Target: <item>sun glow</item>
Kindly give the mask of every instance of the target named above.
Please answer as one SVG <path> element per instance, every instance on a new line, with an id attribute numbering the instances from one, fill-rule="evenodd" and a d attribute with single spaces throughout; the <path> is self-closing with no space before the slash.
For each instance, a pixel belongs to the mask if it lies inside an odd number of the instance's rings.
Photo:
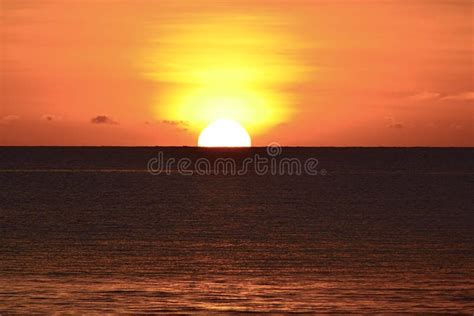
<path id="1" fill-rule="evenodd" d="M 148 63 L 154 71 L 147 74 L 158 81 L 166 83 L 166 89 L 160 93 L 155 114 L 161 119 L 176 121 L 186 121 L 191 132 L 198 132 L 221 117 L 242 123 L 252 134 L 257 134 L 288 119 L 291 113 L 287 98 L 277 87 L 288 82 L 293 82 L 298 75 L 295 65 L 283 57 L 284 44 L 289 41 L 284 35 L 270 33 L 261 25 L 274 23 L 268 16 L 261 16 L 257 21 L 249 21 L 244 17 L 221 17 L 209 16 L 209 19 L 191 20 L 184 26 L 177 27 L 171 26 L 164 30 L 160 40 L 164 43 L 153 55 L 153 59 Z"/>
<path id="2" fill-rule="evenodd" d="M 198 147 L 251 147 L 251 139 L 249 135 L 245 129 L 238 123 L 236 121 L 224 119 L 220 119 L 215 121 L 206 127 L 201 133 L 198 140 Z"/>
<path id="3" fill-rule="evenodd" d="M 277 121 L 277 123 L 284 112 L 275 106 L 276 101 L 272 102 L 270 96 L 263 91 L 259 91 L 254 89 L 241 86 L 227 87 L 205 86 L 206 87 L 195 88 L 187 94 L 179 96 L 178 106 L 172 109 L 172 118 L 190 121 L 193 126 L 199 131 L 210 123 L 223 117 L 243 123 L 250 131 L 254 132 Z"/>

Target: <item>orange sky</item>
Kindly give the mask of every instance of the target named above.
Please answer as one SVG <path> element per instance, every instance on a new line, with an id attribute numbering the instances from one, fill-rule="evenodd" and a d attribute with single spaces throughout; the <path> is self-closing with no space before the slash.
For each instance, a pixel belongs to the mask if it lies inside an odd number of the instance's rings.
<path id="1" fill-rule="evenodd" d="M 275 141 L 285 145 L 314 146 L 474 146 L 473 118 L 474 96 L 473 67 L 473 38 L 474 22 L 472 1 L 350 1 L 268 0 L 202 1 L 88 0 L 1 0 L 1 44 L 0 145 L 196 145 L 200 129 L 219 116 L 232 116 L 248 129 L 256 146 Z"/>

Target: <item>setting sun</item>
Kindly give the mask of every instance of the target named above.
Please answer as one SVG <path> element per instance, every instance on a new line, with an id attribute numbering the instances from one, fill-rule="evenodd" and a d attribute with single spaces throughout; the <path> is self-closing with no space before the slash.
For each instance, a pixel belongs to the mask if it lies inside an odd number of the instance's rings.
<path id="1" fill-rule="evenodd" d="M 215 121 L 206 127 L 201 133 L 198 140 L 198 147 L 251 147 L 251 138 L 247 132 L 240 124 L 235 121 L 226 119 L 220 119 Z"/>

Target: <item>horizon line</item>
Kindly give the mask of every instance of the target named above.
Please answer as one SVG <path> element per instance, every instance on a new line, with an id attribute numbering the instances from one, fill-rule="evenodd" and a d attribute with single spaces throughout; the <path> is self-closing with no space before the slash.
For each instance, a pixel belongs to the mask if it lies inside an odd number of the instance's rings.
<path id="1" fill-rule="evenodd" d="M 154 145 L 150 146 L 116 145 L 0 145 L 0 148 L 189 148 L 198 149 L 219 150 L 226 149 L 235 150 L 264 149 L 269 146 L 234 147 L 210 147 L 188 146 L 184 145 L 170 146 L 166 146 Z M 282 145 L 281 148 L 337 148 L 341 149 L 348 148 L 386 149 L 420 149 L 424 148 L 429 149 L 453 149 L 457 148 L 462 149 L 474 149 L 474 146 L 403 146 L 298 146 L 290 145 L 288 146 Z"/>

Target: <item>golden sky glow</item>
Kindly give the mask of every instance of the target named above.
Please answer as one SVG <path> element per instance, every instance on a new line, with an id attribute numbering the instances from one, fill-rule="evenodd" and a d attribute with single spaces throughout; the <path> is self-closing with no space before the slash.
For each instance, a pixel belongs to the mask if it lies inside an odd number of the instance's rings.
<path id="1" fill-rule="evenodd" d="M 254 146 L 276 141 L 284 145 L 333 146 L 474 146 L 473 115 L 474 93 L 473 72 L 473 6 L 471 1 L 337 1 L 301 0 L 171 1 L 131 1 L 1 0 L 1 44 L 0 145 L 195 145 L 201 129 L 217 119 L 236 120 L 250 132 Z"/>
<path id="2" fill-rule="evenodd" d="M 166 82 L 174 87 L 162 92 L 162 96 L 156 100 L 155 110 L 156 117 L 172 121 L 185 121 L 192 131 L 199 131 L 212 122 L 218 119 L 230 119 L 238 121 L 254 134 L 263 132 L 290 119 L 291 115 L 291 100 L 278 90 L 278 86 L 290 83 L 295 83 L 301 80 L 305 69 L 302 65 L 298 66 L 296 60 L 289 58 L 286 53 L 290 50 L 281 44 L 296 42 L 290 35 L 283 33 L 270 33 L 264 28 L 273 25 L 277 25 L 278 21 L 275 17 L 222 14 L 214 15 L 189 18 L 184 25 L 180 23 L 165 26 L 157 35 L 155 51 L 147 52 L 143 57 L 148 76 L 157 82 Z"/>

